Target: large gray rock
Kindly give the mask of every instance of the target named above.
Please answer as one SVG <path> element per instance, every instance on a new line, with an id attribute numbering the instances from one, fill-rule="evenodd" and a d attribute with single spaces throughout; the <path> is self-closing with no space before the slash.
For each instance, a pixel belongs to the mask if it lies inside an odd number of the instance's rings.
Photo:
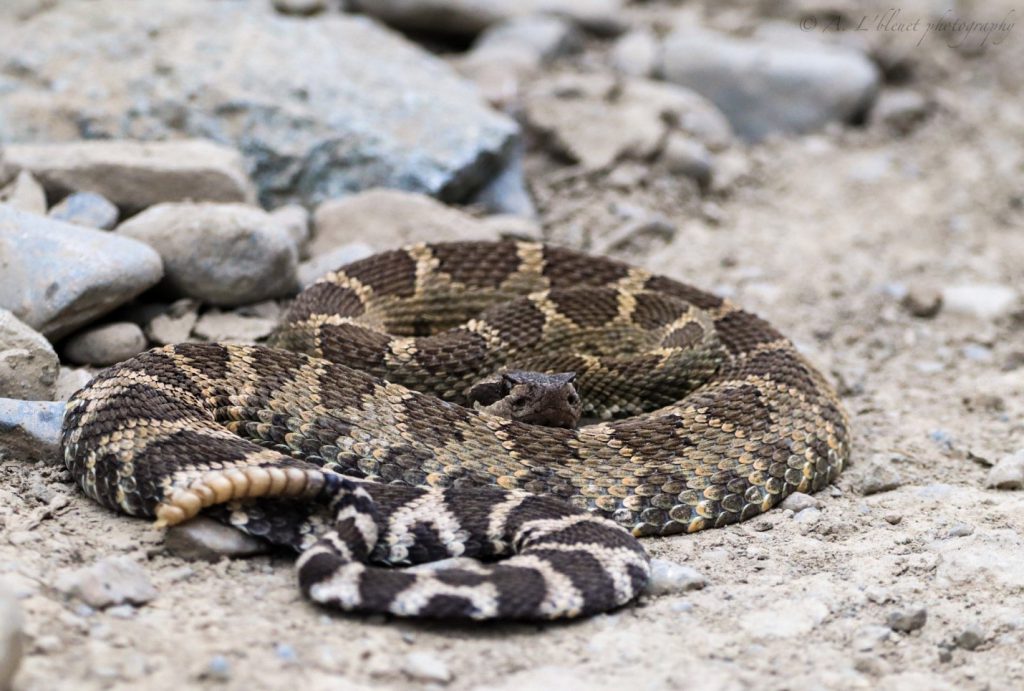
<path id="1" fill-rule="evenodd" d="M 41 141 L 88 138 L 172 139 L 183 135 L 213 139 L 241 150 L 260 190 L 261 201 L 270 208 L 292 201 L 314 202 L 374 186 L 400 187 L 452 200 L 463 199 L 503 165 L 519 130 L 512 120 L 488 108 L 475 89 L 460 78 L 444 62 L 363 16 L 327 15 L 310 22 L 280 16 L 266 3 L 141 0 L 97 0 L 87 3 L 64 3 L 23 23 L 0 25 L 0 65 L 12 60 L 20 67 L 17 76 L 4 75 L 8 89 L 0 101 L 0 141 Z"/>
<path id="2" fill-rule="evenodd" d="M 56 384 L 59 371 L 59 360 L 52 346 L 46 338 L 17 319 L 10 311 L 0 308 L 0 397 L 5 397 L 28 400 L 53 400 L 56 392 Z"/>
<path id="3" fill-rule="evenodd" d="M 62 336 L 131 299 L 160 280 L 163 270 L 159 255 L 149 247 L 135 240 L 64 223 L 35 215 L 20 212 L 0 204 L 0 307 L 10 310 L 20 320 L 53 340 Z"/>
<path id="4" fill-rule="evenodd" d="M 237 151 L 206 140 L 186 140 L 163 142 L 105 140 L 9 145 L 6 149 L 7 163 L 33 173 L 54 197 L 77 191 L 95 192 L 123 208 L 134 211 L 162 202 L 185 200 L 230 202 L 255 200 L 255 191 L 246 173 L 243 160 Z"/>
<path id="5" fill-rule="evenodd" d="M 663 44 L 661 72 L 669 81 L 691 88 L 714 102 L 728 118 L 737 134 L 750 141 L 757 141 L 772 133 L 797 134 L 815 130 L 832 121 L 847 122 L 864 115 L 874 99 L 880 80 L 879 71 L 865 55 L 857 51 L 808 39 L 784 41 L 777 37 L 740 39 L 721 34 L 687 28 L 671 34 Z"/>
<path id="6" fill-rule="evenodd" d="M 186 203 L 168 203 L 151 207 L 118 226 L 116 234 L 141 240 L 155 249 L 163 260 L 166 274 L 165 283 L 176 295 L 197 298 L 213 304 L 232 306 L 293 294 L 297 291 L 297 250 L 286 228 L 261 209 L 240 204 Z"/>
<path id="7" fill-rule="evenodd" d="M 540 14 L 552 14 L 568 18 L 588 30 L 602 34 L 617 34 L 625 28 L 621 13 L 623 4 L 622 0 L 354 0 L 355 8 L 400 29 L 450 34 L 473 35 L 496 23 L 516 17 Z"/>
<path id="8" fill-rule="evenodd" d="M 64 402 L 36 401 L 27 401 L 4 398 L 0 398 L 0 455 L 6 455 L 21 460 L 45 461 L 55 463 L 60 461 L 60 431 L 65 409 Z"/>

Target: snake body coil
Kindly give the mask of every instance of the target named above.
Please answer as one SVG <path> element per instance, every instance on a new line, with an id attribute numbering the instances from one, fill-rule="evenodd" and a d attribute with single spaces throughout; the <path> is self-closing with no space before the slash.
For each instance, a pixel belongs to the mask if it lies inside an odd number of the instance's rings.
<path id="1" fill-rule="evenodd" d="M 153 350 L 104 371 L 70 401 L 62 430 L 66 464 L 87 495 L 110 507 L 172 525 L 205 510 L 249 533 L 300 551 L 299 584 L 312 599 L 348 610 L 456 618 L 560 618 L 603 611 L 634 599 L 649 575 L 648 560 L 634 536 L 668 535 L 736 522 L 765 511 L 793 491 L 818 491 L 840 473 L 849 453 L 848 421 L 833 391 L 785 338 L 762 320 L 708 293 L 618 262 L 539 244 L 502 242 L 419 245 L 375 255 L 329 274 L 297 297 L 272 347 L 188 343 Z M 472 384 L 502 369 L 576 373 L 585 415 L 599 421 L 574 430 L 532 426 L 474 411 L 464 405 Z M 437 570 L 383 568 L 378 564 L 407 565 L 451 556 L 482 557 Z"/>

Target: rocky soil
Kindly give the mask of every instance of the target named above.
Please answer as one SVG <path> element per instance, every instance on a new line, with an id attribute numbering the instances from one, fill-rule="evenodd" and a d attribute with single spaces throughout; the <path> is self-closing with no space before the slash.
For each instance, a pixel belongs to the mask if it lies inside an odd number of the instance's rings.
<path id="1" fill-rule="evenodd" d="M 748 3 L 599 0 L 187 0 L 180 2 L 12 0 L 0 10 L 0 689 L 331 688 L 568 689 L 1016 689 L 1024 686 L 1024 138 L 1023 30 L 1012 2 L 887 4 L 808 0 Z M 64 401 L 99 369 L 156 345 L 192 340 L 258 342 L 271 333 L 292 295 L 327 269 L 406 241 L 537 237 L 625 259 L 727 295 L 775 323 L 836 382 L 854 422 L 854 459 L 836 486 L 814 496 L 796 495 L 766 515 L 729 528 L 647 542 L 657 576 L 639 604 L 584 621 L 558 625 L 457 626 L 335 615 L 301 600 L 289 558 L 207 520 L 163 534 L 142 521 L 112 514 L 83 497 L 61 464 L 55 438 Z"/>

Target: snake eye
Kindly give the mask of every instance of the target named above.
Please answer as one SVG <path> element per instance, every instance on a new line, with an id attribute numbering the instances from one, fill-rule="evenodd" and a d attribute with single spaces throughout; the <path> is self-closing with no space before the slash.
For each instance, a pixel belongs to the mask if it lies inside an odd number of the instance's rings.
<path id="1" fill-rule="evenodd" d="M 526 403 L 526 398 L 522 397 L 518 397 L 512 400 L 511 404 L 514 409 L 521 409 L 525 407 Z"/>
<path id="2" fill-rule="evenodd" d="M 575 393 L 570 393 L 567 397 L 567 402 L 571 405 L 575 405 L 580 402 L 579 396 Z"/>

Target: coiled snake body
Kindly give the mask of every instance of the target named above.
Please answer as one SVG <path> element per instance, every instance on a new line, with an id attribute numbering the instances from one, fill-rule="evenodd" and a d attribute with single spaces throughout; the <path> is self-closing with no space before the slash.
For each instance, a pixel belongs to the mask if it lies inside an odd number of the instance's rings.
<path id="1" fill-rule="evenodd" d="M 248 532 L 299 551 L 299 585 L 315 601 L 350 610 L 433 617 L 488 618 L 560 618 L 603 611 L 634 599 L 648 578 L 649 560 L 633 536 L 668 535 L 732 523 L 765 511 L 791 492 L 818 490 L 840 473 L 849 453 L 848 423 L 834 392 L 788 341 L 762 320 L 696 288 L 613 261 L 541 244 L 498 242 L 419 245 L 372 256 L 331 273 L 298 296 L 271 347 L 218 344 L 184 344 L 155 349 L 104 371 L 70 401 L 62 430 L 66 464 L 87 495 L 112 508 L 174 525 L 203 510 Z M 524 370 L 576 373 L 585 415 L 599 421 L 576 429 L 536 427 L 470 410 L 464 397 L 476 381 L 512 366 Z M 437 570 L 382 568 L 450 557 L 479 557 Z"/>

